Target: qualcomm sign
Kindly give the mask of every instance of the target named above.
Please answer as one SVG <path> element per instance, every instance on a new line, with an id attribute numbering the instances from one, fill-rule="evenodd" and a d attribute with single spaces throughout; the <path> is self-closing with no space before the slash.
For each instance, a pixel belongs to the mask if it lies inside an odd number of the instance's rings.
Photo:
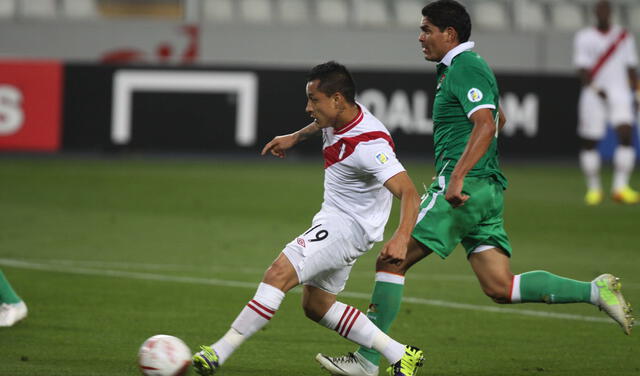
<path id="1" fill-rule="evenodd" d="M 358 100 L 386 125 L 390 132 L 401 130 L 404 134 L 427 135 L 433 135 L 433 120 L 427 116 L 430 102 L 426 91 L 418 90 L 412 93 L 402 90 L 396 90 L 389 96 L 377 89 L 367 89 L 359 94 Z M 520 100 L 516 94 L 508 92 L 501 98 L 500 102 L 508 121 L 501 133 L 507 136 L 514 136 L 519 129 L 526 136 L 532 138 L 536 136 L 538 131 L 539 99 L 537 94 L 528 93 Z"/>

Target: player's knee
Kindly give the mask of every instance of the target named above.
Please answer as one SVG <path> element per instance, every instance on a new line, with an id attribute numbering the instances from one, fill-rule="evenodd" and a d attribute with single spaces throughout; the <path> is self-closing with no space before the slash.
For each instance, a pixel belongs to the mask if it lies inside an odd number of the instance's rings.
<path id="1" fill-rule="evenodd" d="M 316 302 L 303 302 L 302 306 L 305 316 L 313 321 L 318 322 L 322 319 L 328 310 L 328 308 L 322 306 Z"/>
<path id="2" fill-rule="evenodd" d="M 501 304 L 506 304 L 510 303 L 510 296 L 511 296 L 510 292 L 511 286 L 510 284 L 497 283 L 490 286 L 483 286 L 484 293 L 496 303 Z"/>
<path id="3" fill-rule="evenodd" d="M 290 288 L 297 284 L 297 277 L 294 270 L 288 265 L 282 262 L 276 261 L 268 268 L 264 275 L 263 282 L 271 285 L 281 289 L 286 292 Z"/>

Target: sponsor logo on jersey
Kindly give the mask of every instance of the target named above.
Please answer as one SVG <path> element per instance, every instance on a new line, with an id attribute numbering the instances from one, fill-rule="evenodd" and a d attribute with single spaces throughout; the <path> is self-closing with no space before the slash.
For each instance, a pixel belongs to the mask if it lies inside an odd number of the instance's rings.
<path id="1" fill-rule="evenodd" d="M 483 94 L 479 89 L 475 88 L 472 88 L 468 91 L 467 96 L 469 100 L 469 101 L 474 102 L 472 103 L 478 102 L 483 99 Z"/>
<path id="2" fill-rule="evenodd" d="M 383 164 L 387 163 L 389 160 L 388 156 L 383 152 L 378 152 L 375 157 L 378 163 L 382 165 Z"/>

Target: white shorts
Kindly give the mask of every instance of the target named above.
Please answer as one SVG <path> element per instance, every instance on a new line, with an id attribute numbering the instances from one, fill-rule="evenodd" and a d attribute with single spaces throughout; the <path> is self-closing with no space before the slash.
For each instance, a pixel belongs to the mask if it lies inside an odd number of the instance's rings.
<path id="1" fill-rule="evenodd" d="M 337 213 L 321 211 L 313 218 L 311 227 L 285 246 L 283 252 L 295 268 L 299 280 L 301 284 L 313 286 L 336 295 L 343 290 L 356 259 L 368 251 L 372 245 L 362 247 L 364 234 L 362 229 L 353 221 Z"/>
<path id="2" fill-rule="evenodd" d="M 608 91 L 606 100 L 602 99 L 592 87 L 586 87 L 582 89 L 579 100 L 578 113 L 579 122 L 578 129 L 578 135 L 583 138 L 590 140 L 599 140 L 605 137 L 607 124 L 610 124 L 615 127 L 625 124 L 632 124 L 634 119 L 633 110 L 633 98 L 629 90 L 613 91 Z"/>

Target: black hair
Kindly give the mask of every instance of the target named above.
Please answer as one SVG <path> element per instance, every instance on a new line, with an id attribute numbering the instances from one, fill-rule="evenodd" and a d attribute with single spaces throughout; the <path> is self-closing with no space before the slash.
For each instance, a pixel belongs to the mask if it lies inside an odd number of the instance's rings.
<path id="1" fill-rule="evenodd" d="M 455 29 L 458 35 L 458 41 L 461 43 L 468 41 L 470 36 L 472 27 L 470 17 L 464 6 L 455 0 L 439 0 L 428 4 L 422 10 L 422 15 L 428 19 L 433 24 L 443 31 L 448 27 Z"/>
<path id="2" fill-rule="evenodd" d="M 307 81 L 319 80 L 318 90 L 328 96 L 330 96 L 338 92 L 342 94 L 349 103 L 355 103 L 355 97 L 356 89 L 354 81 L 351 75 L 345 66 L 334 61 L 331 61 L 318 65 L 312 68 L 307 77 Z"/>

